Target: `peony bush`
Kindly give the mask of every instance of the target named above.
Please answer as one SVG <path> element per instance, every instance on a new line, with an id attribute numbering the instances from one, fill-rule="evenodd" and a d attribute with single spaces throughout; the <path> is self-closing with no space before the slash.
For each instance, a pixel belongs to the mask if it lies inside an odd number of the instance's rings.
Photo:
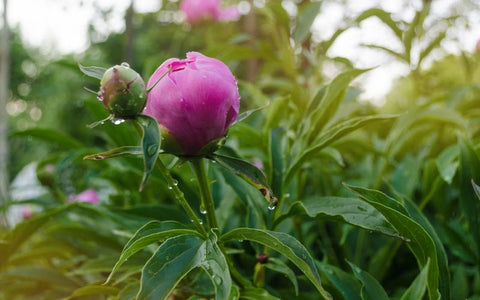
<path id="1" fill-rule="evenodd" d="M 36 195 L 5 203 L 5 208 L 18 205 L 20 224 L 3 231 L 0 241 L 0 299 L 14 299 L 348 299 L 476 299 L 480 296 L 479 249 L 480 177 L 478 89 L 480 65 L 476 45 L 469 45 L 461 55 L 436 56 L 457 29 L 454 16 L 445 19 L 435 15 L 436 1 L 425 1 L 409 7 L 409 14 L 388 11 L 375 6 L 357 14 L 349 10 L 330 37 L 315 25 L 331 8 L 332 3 L 315 1 L 183 1 L 163 1 L 160 12 L 133 15 L 127 33 L 114 34 L 78 56 L 80 67 L 67 69 L 76 80 L 69 94 L 69 101 L 61 112 L 63 125 L 55 129 L 33 128 L 13 133 L 11 138 L 21 140 L 40 139 L 51 148 L 44 156 L 38 154 L 41 144 L 27 149 L 39 157 L 27 189 L 38 190 Z M 357 69 L 365 63 L 334 56 L 333 46 L 372 18 L 392 34 L 392 48 L 383 44 L 357 46 L 386 54 L 410 72 L 393 83 L 384 105 L 373 105 L 362 92 L 362 80 L 375 69 Z M 75 64 L 62 61 L 54 65 L 68 68 Z M 177 15 L 184 14 L 186 26 Z M 62 83 L 70 77 L 62 73 Z M 122 44 L 128 51 L 118 51 Z"/>

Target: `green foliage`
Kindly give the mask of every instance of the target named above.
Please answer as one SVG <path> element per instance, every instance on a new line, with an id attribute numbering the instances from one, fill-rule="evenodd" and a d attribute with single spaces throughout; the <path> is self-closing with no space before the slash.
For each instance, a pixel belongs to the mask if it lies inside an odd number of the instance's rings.
<path id="1" fill-rule="evenodd" d="M 17 33 L 13 32 L 11 85 L 12 102 L 24 111 L 10 115 L 10 172 L 13 178 L 22 167 L 33 161 L 38 181 L 29 179 L 29 186 L 43 187 L 41 193 L 21 200 L 11 199 L 1 209 L 2 214 L 26 206 L 34 209 L 33 216 L 0 231 L 0 298 L 11 299 L 384 299 L 474 299 L 480 297 L 480 187 L 479 101 L 480 59 L 478 52 L 435 57 L 459 15 L 437 18 L 431 12 L 432 1 L 423 1 L 409 20 L 375 6 L 348 19 L 329 38 L 319 42 L 310 29 L 327 1 L 266 1 L 264 6 L 253 0 L 250 12 L 238 21 L 226 23 L 207 21 L 192 25 L 176 22 L 179 1 L 163 1 L 159 12 L 135 14 L 130 36 L 123 32 L 110 34 L 100 41 L 100 34 L 91 26 L 91 45 L 83 54 L 50 59 L 23 45 Z M 105 69 L 82 65 L 110 66 L 126 61 L 146 79 L 168 57 L 184 58 L 187 51 L 198 51 L 226 62 L 238 80 L 241 103 L 240 115 L 219 150 L 208 156 L 208 164 L 196 178 L 201 161 L 188 157 L 175 157 L 162 151 L 160 129 L 156 121 L 144 116 L 117 125 L 99 101 L 81 87 L 96 92 Z M 355 68 L 357 62 L 329 56 L 329 49 L 348 29 L 374 17 L 390 29 L 401 48 L 373 44 L 364 46 L 390 54 L 410 68 L 410 73 L 396 81 L 382 107 L 361 100 L 356 81 L 371 70 Z M 96 189 L 101 203 L 71 203 L 83 190 Z M 38 120 L 28 113 L 35 107 L 43 112 Z M 205 202 L 212 204 L 205 215 Z M 285 8 L 294 4 L 296 13 Z"/>

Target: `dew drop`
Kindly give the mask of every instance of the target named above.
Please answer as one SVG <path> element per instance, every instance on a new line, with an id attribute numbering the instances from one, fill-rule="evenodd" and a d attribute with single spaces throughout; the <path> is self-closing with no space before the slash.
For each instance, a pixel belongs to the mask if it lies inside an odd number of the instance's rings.
<path id="1" fill-rule="evenodd" d="M 127 62 L 123 62 L 122 61 L 121 66 L 125 67 L 130 68 L 130 66 Z"/>
<path id="2" fill-rule="evenodd" d="M 216 285 L 220 285 L 222 284 L 222 280 L 219 276 L 213 275 L 213 277 L 212 277 Z"/>
<path id="3" fill-rule="evenodd" d="M 204 206 L 202 204 L 199 209 L 201 214 L 204 214 L 204 216 L 207 212 Z"/>
<path id="4" fill-rule="evenodd" d="M 267 209 L 271 211 L 275 210 L 276 206 L 274 205 L 270 205 L 266 208 L 269 208 Z"/>
<path id="5" fill-rule="evenodd" d="M 97 99 L 98 101 L 102 102 L 103 100 L 103 98 L 99 95 L 98 94 Z"/>
<path id="6" fill-rule="evenodd" d="M 176 186 L 178 186 L 178 181 L 174 179 L 173 181 L 173 185 Z"/>
<path id="7" fill-rule="evenodd" d="M 157 146 L 156 144 L 152 144 L 147 147 L 147 151 L 148 155 L 153 156 L 157 150 Z"/>
<path id="8" fill-rule="evenodd" d="M 114 118 L 110 121 L 115 125 L 119 125 L 125 122 L 125 120 L 120 118 Z"/>
<path id="9" fill-rule="evenodd" d="M 199 220 L 199 224 L 202 225 L 203 225 L 203 221 L 201 220 Z"/>
<path id="10" fill-rule="evenodd" d="M 168 189 L 171 190 L 173 189 L 173 187 L 169 185 L 168 184 Z"/>
<path id="11" fill-rule="evenodd" d="M 284 198 L 290 198 L 290 193 L 286 193 L 284 196 Z"/>

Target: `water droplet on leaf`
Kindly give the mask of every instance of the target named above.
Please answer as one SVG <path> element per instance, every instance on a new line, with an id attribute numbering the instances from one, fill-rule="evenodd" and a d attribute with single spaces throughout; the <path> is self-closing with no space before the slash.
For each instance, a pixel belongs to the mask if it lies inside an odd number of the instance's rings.
<path id="1" fill-rule="evenodd" d="M 110 121 L 115 125 L 119 125 L 123 123 L 124 121 L 125 123 L 125 120 L 120 118 L 114 118 Z"/>
<path id="2" fill-rule="evenodd" d="M 220 285 L 222 284 L 222 280 L 219 276 L 213 275 L 213 277 L 212 277 L 216 285 Z"/>
<path id="3" fill-rule="evenodd" d="M 274 205 L 270 205 L 266 208 L 269 208 L 267 209 L 271 211 L 275 210 L 276 206 Z"/>
<path id="4" fill-rule="evenodd" d="M 156 144 L 152 144 L 147 147 L 147 151 L 148 155 L 153 156 L 157 150 L 157 146 Z"/>
<path id="5" fill-rule="evenodd" d="M 207 212 L 204 206 L 202 204 L 199 209 L 201 214 L 204 214 L 204 216 Z"/>

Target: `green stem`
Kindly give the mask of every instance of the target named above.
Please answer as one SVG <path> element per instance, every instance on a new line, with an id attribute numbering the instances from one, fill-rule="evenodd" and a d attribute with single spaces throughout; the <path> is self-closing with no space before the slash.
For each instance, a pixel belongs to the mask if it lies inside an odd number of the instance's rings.
<path id="1" fill-rule="evenodd" d="M 215 213 L 214 201 L 211 193 L 204 162 L 202 158 L 197 159 L 193 159 L 190 161 L 197 177 L 202 197 L 201 203 L 201 210 L 205 209 L 207 221 L 207 225 L 208 229 L 214 228 L 218 228 L 218 225 Z"/>
<path id="2" fill-rule="evenodd" d="M 178 182 L 173 178 L 168 170 L 160 159 L 157 159 L 156 164 L 158 168 L 166 180 L 168 185 L 172 190 L 176 199 L 185 211 L 199 232 L 206 236 L 207 234 L 206 230 L 202 225 L 201 221 L 187 201 L 182 191 L 178 187 Z"/>

